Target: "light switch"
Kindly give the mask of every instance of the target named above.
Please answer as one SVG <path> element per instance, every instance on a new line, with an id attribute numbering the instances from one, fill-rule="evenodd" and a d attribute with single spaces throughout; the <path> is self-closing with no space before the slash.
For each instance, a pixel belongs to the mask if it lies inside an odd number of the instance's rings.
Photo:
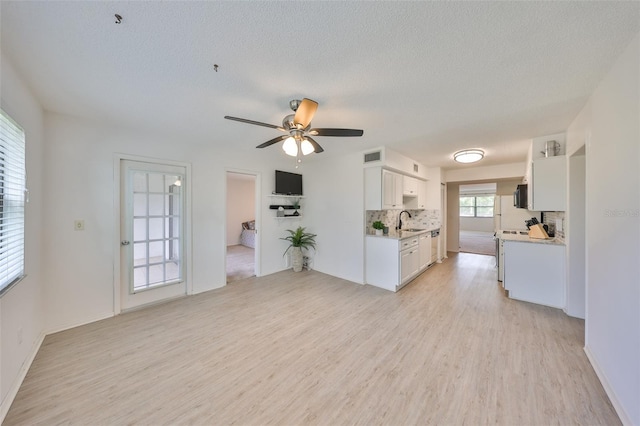
<path id="1" fill-rule="evenodd" d="M 563 231 L 563 219 L 561 218 L 557 218 L 555 222 L 556 224 L 556 231 L 561 232 Z"/>
<path id="2" fill-rule="evenodd" d="M 74 229 L 77 231 L 82 231 L 85 229 L 84 220 L 75 220 L 74 223 Z"/>

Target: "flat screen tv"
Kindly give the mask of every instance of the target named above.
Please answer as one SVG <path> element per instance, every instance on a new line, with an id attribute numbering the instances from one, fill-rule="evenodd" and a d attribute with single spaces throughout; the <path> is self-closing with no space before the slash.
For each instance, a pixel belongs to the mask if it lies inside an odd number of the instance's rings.
<path id="1" fill-rule="evenodd" d="M 275 193 L 285 195 L 303 195 L 302 179 L 302 175 L 293 173 L 276 170 L 275 173 Z"/>

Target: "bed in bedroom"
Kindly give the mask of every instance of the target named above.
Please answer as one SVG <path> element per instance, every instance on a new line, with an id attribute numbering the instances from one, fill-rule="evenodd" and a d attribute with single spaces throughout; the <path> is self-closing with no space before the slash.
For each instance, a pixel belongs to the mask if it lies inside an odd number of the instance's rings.
<path id="1" fill-rule="evenodd" d="M 242 229 L 240 239 L 240 244 L 247 247 L 255 248 L 255 234 L 256 236 L 255 227 L 255 220 L 250 221 L 242 223 Z"/>

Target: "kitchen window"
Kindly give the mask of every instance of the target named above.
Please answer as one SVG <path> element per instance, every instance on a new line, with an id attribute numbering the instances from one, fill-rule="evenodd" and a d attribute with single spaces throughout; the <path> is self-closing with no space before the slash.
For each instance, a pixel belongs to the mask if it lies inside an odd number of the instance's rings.
<path id="1" fill-rule="evenodd" d="M 460 198 L 460 217 L 493 217 L 494 213 L 494 203 L 495 195 L 475 195 L 477 196 L 462 195 Z"/>
<path id="2" fill-rule="evenodd" d="M 12 120 L 4 111 L 0 109 L 0 294 L 6 291 L 14 284 L 21 280 L 24 276 L 24 220 L 26 191 L 25 150 L 25 135 L 23 129 Z"/>

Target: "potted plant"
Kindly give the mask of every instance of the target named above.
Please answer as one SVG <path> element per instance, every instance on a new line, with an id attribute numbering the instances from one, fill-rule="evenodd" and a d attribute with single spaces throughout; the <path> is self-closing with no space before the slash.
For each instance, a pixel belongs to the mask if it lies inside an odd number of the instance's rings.
<path id="1" fill-rule="evenodd" d="M 378 236 L 383 234 L 384 224 L 383 222 L 379 221 L 374 221 L 372 225 L 375 230 L 375 234 L 378 235 Z"/>
<path id="2" fill-rule="evenodd" d="M 305 232 L 305 227 L 298 227 L 295 231 L 291 230 L 286 230 L 290 235 L 281 239 L 290 242 L 289 247 L 284 251 L 283 257 L 291 248 L 291 256 L 293 269 L 296 273 L 302 271 L 303 259 L 302 249 L 306 249 L 313 248 L 315 251 L 315 240 L 316 234 Z"/>

